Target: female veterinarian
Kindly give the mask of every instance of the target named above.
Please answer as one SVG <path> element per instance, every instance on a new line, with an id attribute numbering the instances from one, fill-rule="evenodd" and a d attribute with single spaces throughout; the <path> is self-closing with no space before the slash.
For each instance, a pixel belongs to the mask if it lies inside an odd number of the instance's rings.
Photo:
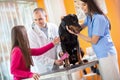
<path id="1" fill-rule="evenodd" d="M 88 26 L 88 35 L 89 35 L 88 37 L 80 33 L 78 34 L 73 33 L 72 31 L 67 28 L 69 32 L 79 36 L 84 40 L 92 44 L 92 46 L 97 56 L 99 61 L 99 65 L 100 73 L 102 77 L 102 80 L 120 80 L 119 67 L 118 69 L 117 53 L 115 47 L 112 41 L 112 39 L 110 35 L 110 27 L 111 27 L 110 23 L 108 19 L 105 15 L 96 4 L 94 1 L 95 0 L 81 0 L 80 3 L 81 3 L 81 7 L 87 16 L 84 22 L 85 23 L 81 25 L 83 29 L 84 28 L 87 26 Z"/>

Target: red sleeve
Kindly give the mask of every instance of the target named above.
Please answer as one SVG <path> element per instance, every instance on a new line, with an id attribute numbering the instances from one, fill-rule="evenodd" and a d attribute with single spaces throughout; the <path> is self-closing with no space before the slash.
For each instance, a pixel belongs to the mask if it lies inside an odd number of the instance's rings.
<path id="1" fill-rule="evenodd" d="M 40 48 L 32 48 L 31 51 L 32 56 L 42 55 L 43 54 L 55 46 L 54 45 L 52 42 Z"/>
<path id="2" fill-rule="evenodd" d="M 22 54 L 19 48 L 14 48 L 12 52 L 11 59 L 11 67 L 10 65 L 11 69 L 11 74 L 12 74 L 16 77 L 24 78 L 28 78 L 32 77 L 33 73 L 29 71 L 24 71 L 23 67 L 24 68 L 27 69 L 24 67 L 26 66 L 22 64 L 26 62 L 23 62 L 22 58 L 23 60 L 23 58 Z M 22 69 L 21 70 L 21 68 L 22 68 Z"/>

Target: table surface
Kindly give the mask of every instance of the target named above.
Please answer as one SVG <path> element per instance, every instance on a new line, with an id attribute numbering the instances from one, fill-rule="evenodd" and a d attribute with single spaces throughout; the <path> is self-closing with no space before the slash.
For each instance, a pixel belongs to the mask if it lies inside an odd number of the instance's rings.
<path id="1" fill-rule="evenodd" d="M 98 64 L 98 60 L 94 60 L 87 63 L 85 63 L 78 65 L 74 65 L 68 68 L 63 68 L 49 72 L 43 73 L 45 74 L 39 74 L 41 75 L 40 78 L 41 79 L 45 79 L 53 77 L 61 76 L 65 76 L 66 74 L 66 76 L 77 71 L 79 71 L 91 66 L 96 65 L 94 64 Z M 27 78 L 29 79 L 23 79 L 26 80 L 34 80 L 31 78 Z"/>

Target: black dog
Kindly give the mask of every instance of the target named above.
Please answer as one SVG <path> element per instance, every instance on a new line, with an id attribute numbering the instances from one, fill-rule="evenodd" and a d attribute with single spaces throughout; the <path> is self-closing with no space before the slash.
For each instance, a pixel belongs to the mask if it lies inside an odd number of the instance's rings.
<path id="1" fill-rule="evenodd" d="M 67 31 L 66 27 L 67 25 L 69 29 L 76 33 L 79 33 L 82 29 L 80 25 L 79 24 L 77 16 L 74 14 L 70 14 L 68 15 L 63 17 L 60 24 L 59 29 L 59 34 L 61 42 L 61 46 L 64 53 L 68 52 L 67 53 L 69 54 L 69 58 L 65 60 L 65 66 L 67 66 L 71 64 L 76 65 L 74 64 L 79 63 L 80 64 L 82 62 L 80 56 L 81 53 L 78 40 L 76 35 L 72 34 Z"/>
<path id="2" fill-rule="evenodd" d="M 83 57 L 85 53 L 84 52 L 82 49 L 82 48 L 79 47 L 79 43 L 77 39 L 77 36 L 72 34 L 67 31 L 66 27 L 67 25 L 69 29 L 75 33 L 79 33 L 82 29 L 80 25 L 79 24 L 77 16 L 74 14 L 70 14 L 68 15 L 63 17 L 63 18 L 60 24 L 59 29 L 59 34 L 61 42 L 61 46 L 64 53 L 66 53 L 66 52 L 70 55 L 68 59 L 65 60 L 65 67 L 70 65 L 71 64 L 75 65 L 78 61 L 79 65 L 81 62 L 82 64 L 81 57 Z M 91 66 L 91 70 L 95 73 L 100 74 L 98 68 L 97 70 L 96 64 L 95 66 Z M 83 63 L 87 63 L 89 61 L 87 60 L 83 60 Z M 84 74 L 87 74 L 86 70 L 83 70 Z"/>

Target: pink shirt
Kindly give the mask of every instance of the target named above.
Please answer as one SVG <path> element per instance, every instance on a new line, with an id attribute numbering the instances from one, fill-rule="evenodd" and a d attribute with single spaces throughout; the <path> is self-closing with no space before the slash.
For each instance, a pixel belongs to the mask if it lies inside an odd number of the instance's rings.
<path id="1" fill-rule="evenodd" d="M 12 51 L 11 60 L 11 74 L 13 74 L 14 80 L 19 80 L 27 78 L 30 78 L 34 75 L 32 74 L 34 73 L 30 72 L 30 68 L 28 68 L 26 67 L 24 58 L 22 53 L 19 47 L 14 47 Z M 54 45 L 53 43 L 49 43 L 49 44 L 43 47 L 39 48 L 32 48 L 31 51 L 31 55 L 34 56 L 40 55 L 44 53 L 55 46 Z"/>

